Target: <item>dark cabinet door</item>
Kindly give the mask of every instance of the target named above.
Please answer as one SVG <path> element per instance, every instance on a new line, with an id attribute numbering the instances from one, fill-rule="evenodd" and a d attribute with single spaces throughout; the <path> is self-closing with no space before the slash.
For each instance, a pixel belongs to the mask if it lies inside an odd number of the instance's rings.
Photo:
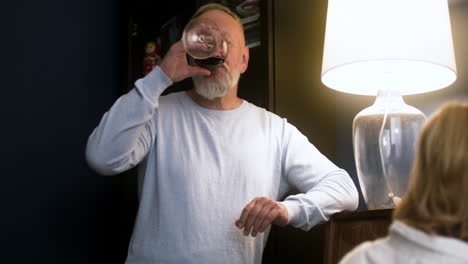
<path id="1" fill-rule="evenodd" d="M 365 241 L 374 240 L 386 236 L 388 232 L 388 228 L 392 220 L 392 209 L 385 209 L 383 210 L 375 210 L 352 212 L 343 212 L 332 216 L 326 228 L 325 233 L 324 264 L 331 264 L 338 263 L 343 256 L 359 244 Z"/>

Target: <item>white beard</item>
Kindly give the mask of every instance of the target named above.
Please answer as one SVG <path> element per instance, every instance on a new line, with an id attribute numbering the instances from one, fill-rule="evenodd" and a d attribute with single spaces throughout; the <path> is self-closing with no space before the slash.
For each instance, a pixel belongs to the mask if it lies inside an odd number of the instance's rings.
<path id="1" fill-rule="evenodd" d="M 192 77 L 194 84 L 195 92 L 206 99 L 211 100 L 225 96 L 233 87 L 237 84 L 240 77 L 240 72 L 236 70 L 231 71 L 227 65 L 223 65 L 226 71 L 227 72 L 218 78 L 211 78 L 203 76 L 194 76 Z"/>

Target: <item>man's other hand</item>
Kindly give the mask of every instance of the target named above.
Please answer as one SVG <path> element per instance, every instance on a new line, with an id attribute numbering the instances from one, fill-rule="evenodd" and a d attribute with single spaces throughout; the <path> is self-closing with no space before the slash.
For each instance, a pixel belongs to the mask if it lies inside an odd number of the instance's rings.
<path id="1" fill-rule="evenodd" d="M 164 57 L 159 65 L 160 69 L 174 82 L 177 82 L 192 76 L 199 75 L 209 76 L 212 73 L 208 70 L 200 67 L 190 66 L 187 62 L 186 52 L 181 41 L 179 41 L 172 45 L 167 53 Z"/>
<path id="2" fill-rule="evenodd" d="M 254 238 L 258 232 L 263 232 L 272 224 L 283 226 L 287 225 L 288 219 L 288 213 L 286 208 L 281 204 L 275 201 L 265 197 L 257 197 L 250 202 L 243 210 L 239 219 L 234 224 L 240 229 L 244 229 L 244 235 L 248 236 L 250 233 Z"/>

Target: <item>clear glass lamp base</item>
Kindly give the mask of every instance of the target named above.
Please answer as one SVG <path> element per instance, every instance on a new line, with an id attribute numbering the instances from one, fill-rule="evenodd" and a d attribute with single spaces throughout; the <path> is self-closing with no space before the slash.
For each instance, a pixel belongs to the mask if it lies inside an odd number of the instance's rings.
<path id="1" fill-rule="evenodd" d="M 397 205 L 407 190 L 410 172 L 414 158 L 418 136 L 421 128 L 426 120 L 425 115 L 417 109 L 406 104 L 399 92 L 389 91 L 380 91 L 374 104 L 358 113 L 353 122 L 353 138 L 354 152 L 358 176 L 361 189 L 369 211 L 375 209 L 393 208 Z"/>

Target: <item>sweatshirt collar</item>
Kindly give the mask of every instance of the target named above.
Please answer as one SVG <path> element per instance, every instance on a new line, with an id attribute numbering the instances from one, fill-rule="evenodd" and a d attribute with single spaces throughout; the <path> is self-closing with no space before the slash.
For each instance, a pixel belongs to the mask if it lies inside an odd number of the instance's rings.
<path id="1" fill-rule="evenodd" d="M 191 108 L 195 109 L 207 115 L 222 116 L 229 116 L 241 113 L 247 109 L 248 107 L 248 103 L 244 100 L 242 100 L 242 103 L 237 108 L 229 110 L 214 110 L 206 108 L 194 102 L 186 92 L 181 92 L 181 98 L 183 103 Z"/>

